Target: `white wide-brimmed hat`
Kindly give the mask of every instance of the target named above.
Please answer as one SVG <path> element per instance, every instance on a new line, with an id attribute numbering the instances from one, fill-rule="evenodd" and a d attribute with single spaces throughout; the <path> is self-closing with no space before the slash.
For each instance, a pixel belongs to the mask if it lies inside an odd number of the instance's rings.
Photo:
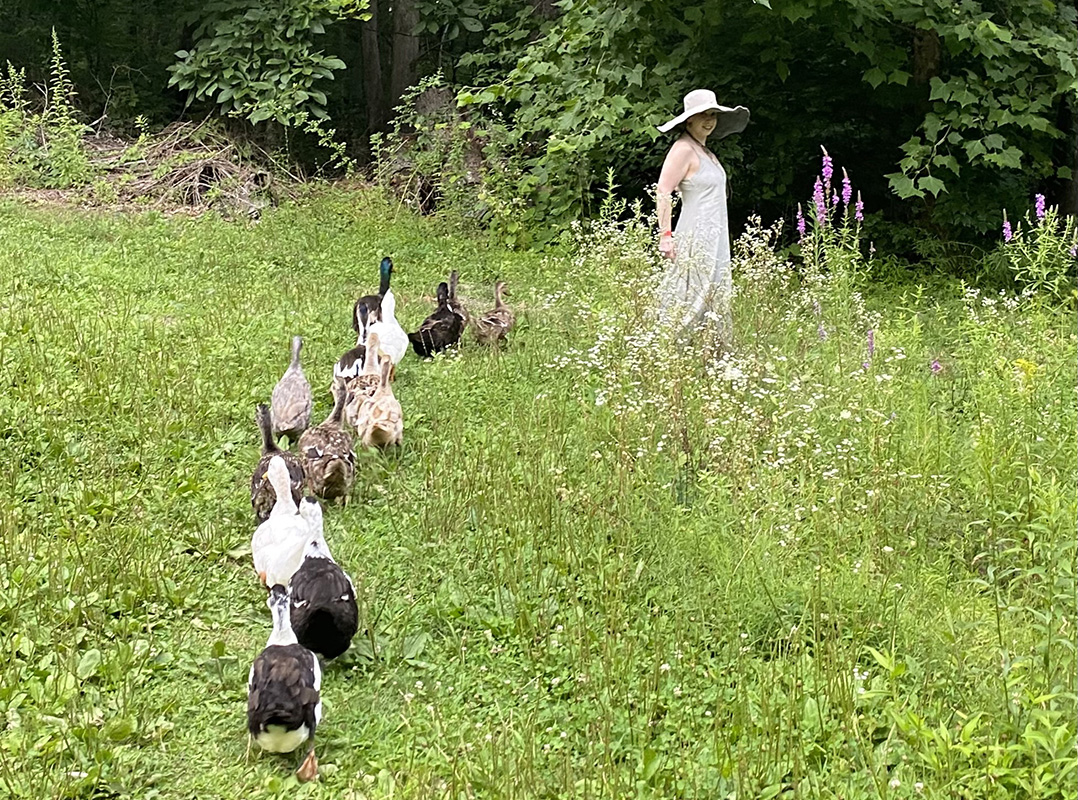
<path id="1" fill-rule="evenodd" d="M 749 122 L 750 112 L 746 107 L 740 106 L 732 108 L 719 105 L 713 91 L 704 89 L 690 91 L 684 98 L 684 112 L 658 127 L 659 131 L 665 133 L 696 114 L 713 110 L 719 112 L 713 137 L 720 138 L 743 131 Z"/>

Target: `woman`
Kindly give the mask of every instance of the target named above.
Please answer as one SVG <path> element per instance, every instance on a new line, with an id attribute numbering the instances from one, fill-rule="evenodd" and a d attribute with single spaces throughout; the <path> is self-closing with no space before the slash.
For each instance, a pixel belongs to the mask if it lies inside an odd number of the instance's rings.
<path id="1" fill-rule="evenodd" d="M 659 304 L 662 315 L 682 330 L 698 324 L 710 310 L 715 312 L 720 320 L 722 338 L 729 339 L 731 326 L 729 302 L 732 290 L 728 217 L 726 203 L 726 174 L 718 160 L 705 145 L 709 137 L 721 138 L 742 131 L 749 122 L 749 110 L 743 107 L 730 108 L 719 105 L 713 91 L 695 89 L 684 97 L 684 112 L 658 128 L 663 133 L 677 128 L 679 133 L 664 162 L 657 188 L 657 208 L 660 234 L 659 252 L 672 262 L 659 285 Z M 676 231 L 671 229 L 672 195 L 676 188 L 682 198 L 682 207 Z"/>

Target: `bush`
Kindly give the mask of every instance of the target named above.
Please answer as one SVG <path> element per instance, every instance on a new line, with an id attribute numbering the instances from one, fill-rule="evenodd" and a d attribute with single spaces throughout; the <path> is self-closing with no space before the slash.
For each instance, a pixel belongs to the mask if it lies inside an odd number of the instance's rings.
<path id="1" fill-rule="evenodd" d="M 64 188 L 87 183 L 93 176 L 94 170 L 82 142 L 86 127 L 78 121 L 73 101 L 75 95 L 62 54 L 59 41 L 54 30 L 52 37 L 51 79 L 46 88 L 43 106 L 40 111 L 32 110 L 25 93 L 25 70 L 18 70 L 8 61 L 6 73 L 0 79 L 0 154 L 0 185 L 21 185 L 48 188 Z"/>

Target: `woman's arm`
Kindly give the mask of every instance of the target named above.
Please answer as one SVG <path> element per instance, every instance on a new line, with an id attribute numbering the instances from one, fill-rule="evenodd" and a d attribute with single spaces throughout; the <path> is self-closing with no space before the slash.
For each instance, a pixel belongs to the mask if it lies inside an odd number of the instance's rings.
<path id="1" fill-rule="evenodd" d="M 659 250 L 664 257 L 671 259 L 676 258 L 676 249 L 672 236 L 672 194 L 688 174 L 696 157 L 689 145 L 679 141 L 674 144 L 665 159 L 657 186 L 657 212 L 660 235 Z"/>

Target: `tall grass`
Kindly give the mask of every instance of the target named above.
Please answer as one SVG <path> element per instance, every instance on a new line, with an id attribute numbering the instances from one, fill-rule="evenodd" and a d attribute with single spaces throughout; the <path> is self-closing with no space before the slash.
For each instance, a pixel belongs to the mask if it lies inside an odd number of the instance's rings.
<path id="1" fill-rule="evenodd" d="M 734 349 L 679 343 L 651 325 L 647 295 L 658 264 L 645 220 L 603 221 L 578 232 L 565 253 L 541 256 L 490 251 L 386 207 L 373 195 L 327 194 L 281 208 L 252 228 L 205 220 L 76 216 L 0 205 L 5 293 L 0 309 L 0 454 L 8 465 L 0 508 L 0 587 L 5 665 L 0 670 L 0 784 L 14 797 L 815 797 L 1075 797 L 1076 318 L 1030 297 L 987 297 L 951 283 L 875 291 L 865 278 L 873 267 L 850 226 L 812 233 L 796 266 L 775 253 L 772 233 L 754 224 L 740 242 Z M 360 587 L 364 634 L 325 674 L 320 783 L 298 786 L 285 759 L 245 755 L 244 704 L 247 667 L 268 636 L 268 617 L 245 548 L 252 530 L 246 485 L 258 454 L 253 412 L 286 367 L 290 335 L 305 335 L 305 369 L 316 391 L 316 417 L 328 411 L 331 364 L 350 344 L 350 302 L 375 285 L 380 256 L 393 255 L 400 316 L 412 327 L 430 311 L 433 286 L 455 267 L 472 311 L 488 306 L 494 277 L 507 279 L 520 322 L 503 352 L 465 346 L 457 355 L 402 363 L 395 391 L 405 410 L 405 445 L 398 455 L 363 454 L 353 502 L 327 511 L 327 539 Z"/>

